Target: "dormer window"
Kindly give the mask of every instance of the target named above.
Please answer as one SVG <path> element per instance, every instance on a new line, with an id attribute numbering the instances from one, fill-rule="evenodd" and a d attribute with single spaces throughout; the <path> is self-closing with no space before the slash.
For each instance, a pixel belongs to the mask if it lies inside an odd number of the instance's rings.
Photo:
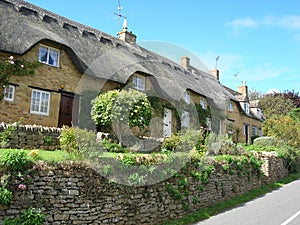
<path id="1" fill-rule="evenodd" d="M 249 113 L 249 103 L 244 102 L 244 110 L 248 115 Z"/>
<path id="2" fill-rule="evenodd" d="M 261 109 L 257 108 L 257 116 L 260 120 L 262 117 L 262 113 Z"/>
<path id="3" fill-rule="evenodd" d="M 183 95 L 183 99 L 186 103 L 190 104 L 190 94 L 189 93 L 185 91 Z"/>
<path id="4" fill-rule="evenodd" d="M 231 101 L 229 101 L 228 104 L 228 109 L 229 111 L 233 111 L 233 105 Z"/>
<path id="5" fill-rule="evenodd" d="M 200 98 L 200 105 L 201 105 L 203 109 L 207 109 L 207 103 L 205 98 Z"/>
<path id="6" fill-rule="evenodd" d="M 46 46 L 42 45 L 44 46 L 40 46 L 39 50 L 39 54 L 38 58 L 39 62 L 56 67 L 60 66 L 59 65 L 59 59 L 60 51 L 57 49 Z"/>
<path id="7" fill-rule="evenodd" d="M 136 89 L 141 90 L 145 90 L 145 77 L 141 76 L 139 76 L 135 75 L 134 77 L 133 75 L 133 87 Z"/>

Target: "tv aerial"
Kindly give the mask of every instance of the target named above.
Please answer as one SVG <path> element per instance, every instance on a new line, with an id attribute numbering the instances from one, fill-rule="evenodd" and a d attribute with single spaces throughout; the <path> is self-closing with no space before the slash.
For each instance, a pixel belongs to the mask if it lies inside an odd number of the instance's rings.
<path id="1" fill-rule="evenodd" d="M 128 18 L 121 13 L 121 12 L 123 9 L 123 7 L 121 5 L 120 0 L 118 0 L 118 13 L 113 13 L 118 16 L 118 27 L 120 27 L 120 22 L 121 18 L 127 19 Z"/>

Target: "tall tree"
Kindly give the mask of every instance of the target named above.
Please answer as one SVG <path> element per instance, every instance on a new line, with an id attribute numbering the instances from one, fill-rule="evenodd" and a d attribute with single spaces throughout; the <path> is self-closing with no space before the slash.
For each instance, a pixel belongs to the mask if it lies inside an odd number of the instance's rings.
<path id="1" fill-rule="evenodd" d="M 294 91 L 295 90 L 290 91 L 286 90 L 283 94 L 286 99 L 290 99 L 293 103 L 296 108 L 300 108 L 300 98 L 299 93 Z"/>
<path id="2" fill-rule="evenodd" d="M 264 117 L 267 119 L 272 117 L 273 116 L 285 116 L 295 107 L 292 100 L 288 99 L 287 99 L 281 94 L 266 94 L 268 95 L 264 95 L 260 100 L 260 104 L 263 112 Z"/>

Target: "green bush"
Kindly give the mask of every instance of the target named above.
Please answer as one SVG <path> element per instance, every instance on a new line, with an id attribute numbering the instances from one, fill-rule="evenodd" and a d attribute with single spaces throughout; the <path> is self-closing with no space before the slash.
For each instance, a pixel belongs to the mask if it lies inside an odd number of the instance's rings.
<path id="1" fill-rule="evenodd" d="M 230 137 L 229 139 L 227 135 L 211 133 L 206 137 L 205 144 L 208 155 L 227 155 L 225 154 L 232 155 L 241 155 L 244 151 L 243 147 L 242 146 L 238 146 L 233 142 L 231 138 Z"/>
<path id="2" fill-rule="evenodd" d="M 269 146 L 276 146 L 280 143 L 279 142 L 276 138 L 272 137 L 261 137 L 254 139 L 253 143 L 254 145 Z"/>
<path id="3" fill-rule="evenodd" d="M 15 132 L 17 130 L 17 126 L 15 126 L 12 124 L 10 125 L 5 129 L 1 132 L 0 133 L 0 147 L 2 148 L 6 148 L 10 146 L 9 141 L 11 137 Z"/>
<path id="4" fill-rule="evenodd" d="M 107 139 L 103 139 L 102 142 L 103 146 L 110 152 L 119 153 L 127 153 L 128 151 L 128 149 L 123 147 L 119 144 L 112 142 L 111 142 Z"/>
<path id="5" fill-rule="evenodd" d="M 25 151 L 21 150 L 7 150 L 3 155 L 0 160 L 0 165 L 1 165 L 7 170 L 9 170 L 15 172 L 24 170 L 24 169 L 30 165 L 31 161 L 27 156 L 27 154 Z"/>
<path id="6" fill-rule="evenodd" d="M 161 148 L 164 149 L 172 151 L 187 151 L 191 150 L 196 147 L 197 151 L 201 149 L 201 145 L 203 141 L 203 135 L 202 131 L 198 131 L 189 129 L 181 133 L 174 134 L 170 137 L 165 138 L 162 144 Z"/>
<path id="7" fill-rule="evenodd" d="M 73 127 L 63 127 L 63 128 L 60 135 L 60 143 L 61 149 L 68 152 L 69 153 L 75 153 L 79 150 L 75 135 L 75 128 Z"/>
<path id="8" fill-rule="evenodd" d="M 179 143 L 180 139 L 180 136 L 175 134 L 173 134 L 172 137 L 168 137 L 164 139 L 162 144 L 161 147 L 162 149 L 171 150 L 169 151 L 174 151 Z"/>
<path id="9" fill-rule="evenodd" d="M 100 141 L 99 143 L 96 139 L 96 134 L 92 131 L 85 130 L 73 127 L 69 128 L 70 127 L 64 127 L 60 135 L 60 143 L 62 150 L 63 150 L 78 157 L 84 157 L 82 156 L 88 157 L 92 155 L 94 156 L 102 153 L 103 149 L 103 146 Z"/>
<path id="10" fill-rule="evenodd" d="M 3 225 L 21 225 L 19 224 L 26 225 L 41 225 L 43 224 L 45 219 L 45 215 L 40 211 L 42 210 L 37 210 L 33 208 L 30 208 L 19 217 L 11 219 L 5 219 Z"/>
<path id="11" fill-rule="evenodd" d="M 1 187 L 0 190 L 0 204 L 3 205 L 9 205 L 9 204 L 11 201 L 13 197 L 13 196 L 12 192 L 5 188 Z"/>

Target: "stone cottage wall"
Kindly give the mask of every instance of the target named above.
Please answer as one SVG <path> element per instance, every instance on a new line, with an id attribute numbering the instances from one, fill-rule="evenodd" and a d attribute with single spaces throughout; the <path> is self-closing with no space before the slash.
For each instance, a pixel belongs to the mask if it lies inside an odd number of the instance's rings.
<path id="1" fill-rule="evenodd" d="M 196 165 L 191 163 L 186 166 L 178 175 L 167 180 L 150 186 L 138 187 L 120 185 L 111 182 L 84 163 L 76 162 L 67 162 L 53 166 L 40 162 L 32 184 L 28 185 L 27 190 L 23 190 L 17 189 L 13 183 L 11 187 L 14 191 L 14 197 L 9 207 L 5 207 L 0 210 L 0 225 L 5 218 L 12 217 L 20 215 L 21 211 L 31 207 L 40 208 L 46 216 L 46 224 L 114 224 L 118 225 L 131 224 L 157 224 L 163 221 L 180 217 L 205 207 L 211 206 L 246 192 L 254 188 L 260 187 L 265 182 L 269 183 L 287 175 L 287 170 L 283 167 L 282 159 L 266 154 L 262 153 L 264 162 L 264 176 L 257 176 L 257 172 L 253 170 L 248 171 L 248 176 L 241 176 L 236 173 L 230 174 L 224 171 L 220 163 L 213 162 L 215 169 L 210 175 L 207 184 L 191 176 L 191 171 L 196 170 Z M 176 199 L 167 189 L 171 186 L 178 190 L 178 184 L 182 177 L 187 178 L 188 184 L 186 187 L 183 199 Z"/>
<path id="2" fill-rule="evenodd" d="M 19 125 L 0 123 L 0 132 L 2 132 L 10 126 L 16 127 L 16 131 L 12 133 L 10 137 L 9 144 L 8 148 L 27 149 L 38 149 L 51 150 L 60 149 L 59 137 L 61 130 L 60 128 L 50 127 L 46 127 L 34 125 Z"/>

